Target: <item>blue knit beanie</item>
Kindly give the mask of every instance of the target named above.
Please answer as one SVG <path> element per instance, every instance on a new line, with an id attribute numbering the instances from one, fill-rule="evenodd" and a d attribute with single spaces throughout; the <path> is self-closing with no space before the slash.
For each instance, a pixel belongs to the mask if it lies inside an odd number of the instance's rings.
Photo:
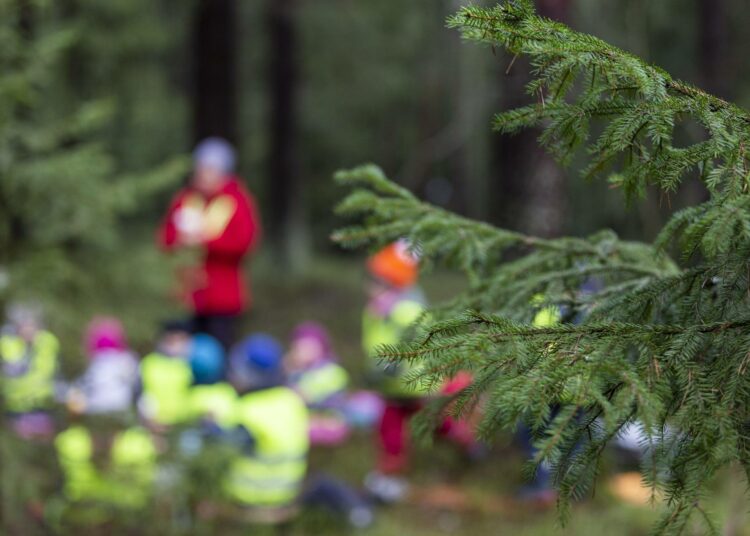
<path id="1" fill-rule="evenodd" d="M 222 138 L 216 137 L 209 137 L 200 142 L 196 147 L 193 153 L 193 158 L 195 166 L 203 166 L 212 167 L 220 170 L 225 173 L 229 173 L 234 170 L 236 158 L 234 149 L 230 143 Z"/>
<path id="2" fill-rule="evenodd" d="M 275 338 L 264 334 L 257 334 L 248 337 L 240 342 L 232 350 L 230 356 L 230 380 L 240 392 L 243 392 L 282 385 L 285 381 L 282 366 L 283 348 Z"/>

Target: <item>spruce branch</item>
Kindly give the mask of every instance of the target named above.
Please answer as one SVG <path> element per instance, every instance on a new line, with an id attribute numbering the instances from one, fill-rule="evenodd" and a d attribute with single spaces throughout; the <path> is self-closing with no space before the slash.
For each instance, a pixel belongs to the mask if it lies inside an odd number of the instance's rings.
<path id="1" fill-rule="evenodd" d="M 465 7 L 447 21 L 468 40 L 503 47 L 514 56 L 529 56 L 534 78 L 526 88 L 534 103 L 496 115 L 493 127 L 505 136 L 530 127 L 542 128 L 540 143 L 565 164 L 577 153 L 588 159 L 583 175 L 604 178 L 624 192 L 628 202 L 654 185 L 668 196 L 689 176 L 699 177 L 711 194 L 707 202 L 676 212 L 653 244 L 624 241 L 608 230 L 585 237 L 539 238 L 473 221 L 427 204 L 388 180 L 373 164 L 336 174 L 337 181 L 352 191 L 337 210 L 355 224 L 333 235 L 342 245 L 375 247 L 406 237 L 421 254 L 425 271 L 438 264 L 464 273 L 467 289 L 422 317 L 403 344 L 380 348 L 382 360 L 415 362 L 422 372 L 410 379 L 435 388 L 461 369 L 473 372 L 474 385 L 432 409 L 432 418 L 448 407 L 455 415 L 482 406 L 481 435 L 490 439 L 499 428 L 512 429 L 523 420 L 537 432 L 538 460 L 551 462 L 560 492 L 560 511 L 564 518 L 570 502 L 583 496 L 594 484 L 603 450 L 628 425 L 640 425 L 644 433 L 643 481 L 665 498 L 667 512 L 654 528 L 655 534 L 679 534 L 695 513 L 712 532 L 716 527 L 701 505 L 709 481 L 722 468 L 737 461 L 750 473 L 750 260 L 750 174 L 746 149 L 750 144 L 750 113 L 679 80 L 621 49 L 537 15 L 530 0 L 509 0 L 494 8 Z M 546 306 L 560 309 L 563 323 L 544 327 L 532 326 L 533 316 Z M 687 120 L 703 126 L 703 135 L 685 145 L 675 143 L 675 135 Z M 679 262 L 669 257 L 672 251 L 683 253 Z M 419 428 L 428 434 L 427 418 Z"/>

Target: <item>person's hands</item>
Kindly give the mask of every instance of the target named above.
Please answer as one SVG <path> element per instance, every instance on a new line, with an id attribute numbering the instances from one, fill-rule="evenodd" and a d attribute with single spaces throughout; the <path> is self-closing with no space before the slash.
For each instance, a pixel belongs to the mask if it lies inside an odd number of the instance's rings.
<path id="1" fill-rule="evenodd" d="M 180 245 L 187 246 L 196 246 L 204 243 L 205 229 L 205 218 L 201 210 L 191 207 L 182 207 L 175 213 L 175 224 L 178 234 L 178 241 Z"/>

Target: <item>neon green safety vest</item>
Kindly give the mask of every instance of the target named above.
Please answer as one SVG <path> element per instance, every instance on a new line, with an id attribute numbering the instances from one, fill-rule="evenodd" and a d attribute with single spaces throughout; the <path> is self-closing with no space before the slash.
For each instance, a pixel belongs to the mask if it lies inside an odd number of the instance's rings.
<path id="1" fill-rule="evenodd" d="M 560 310 L 558 306 L 551 304 L 544 306 L 545 298 L 544 294 L 535 294 L 531 300 L 531 305 L 536 307 L 537 309 L 531 324 L 535 327 L 550 327 L 559 323 L 562 319 Z"/>
<path id="2" fill-rule="evenodd" d="M 402 362 L 397 365 L 390 365 L 386 367 L 376 359 L 377 349 L 382 345 L 394 345 L 399 343 L 403 334 L 419 317 L 424 312 L 424 307 L 421 303 L 411 300 L 403 300 L 396 304 L 387 317 L 376 315 L 366 308 L 363 318 L 363 347 L 365 352 L 370 358 L 370 368 L 379 375 L 380 388 L 385 395 L 393 397 L 414 397 L 423 394 L 427 391 L 419 386 L 406 385 L 405 379 L 407 375 L 419 369 L 419 365 L 411 363 Z"/>
<path id="3" fill-rule="evenodd" d="M 58 457 L 65 479 L 63 490 L 66 497 L 72 502 L 101 502 L 125 508 L 137 509 L 146 506 L 151 495 L 156 466 L 156 448 L 150 435 L 145 429 L 138 427 L 129 428 L 116 434 L 109 452 L 109 460 L 106 470 L 100 471 L 93 462 L 94 442 L 90 433 L 84 426 L 72 426 L 59 434 L 55 440 Z"/>
<path id="4" fill-rule="evenodd" d="M 554 306 L 547 306 L 538 311 L 535 315 L 532 323 L 534 327 L 550 327 L 559 323 L 561 319 L 561 315 L 558 307 Z"/>
<path id="5" fill-rule="evenodd" d="M 237 394 L 234 388 L 228 383 L 223 382 L 219 383 L 206 385 L 198 385 L 191 388 L 190 395 L 190 408 L 193 419 L 199 419 L 207 416 L 213 419 L 221 428 L 229 428 L 235 425 L 235 411 L 237 400 Z"/>
<path id="6" fill-rule="evenodd" d="M 224 488 L 230 498 L 243 505 L 257 507 L 276 507 L 288 505 L 296 499 L 301 489 L 306 471 L 309 446 L 308 431 L 308 412 L 303 400 L 292 390 L 286 387 L 276 387 L 247 394 L 238 401 L 236 412 L 237 423 L 246 429 L 255 442 L 253 455 L 243 455 L 234 460 L 225 481 Z"/>
<path id="7" fill-rule="evenodd" d="M 52 403 L 54 391 L 54 378 L 58 363 L 59 342 L 54 335 L 46 331 L 40 331 L 29 345 L 23 338 L 13 335 L 3 335 L 0 339 L 0 355 L 3 373 L 1 377 L 2 392 L 7 412 L 19 413 L 48 408 Z M 14 367 L 19 367 L 19 374 L 7 373 Z"/>
<path id="8" fill-rule="evenodd" d="M 547 305 L 536 312 L 532 322 L 533 326 L 541 328 L 550 327 L 558 324 L 562 321 L 562 316 L 559 307 L 554 305 Z M 575 392 L 576 388 L 580 386 L 582 379 L 579 375 L 568 379 L 563 389 L 560 401 L 566 403 L 571 401 L 571 393 Z M 537 304 L 543 302 L 543 298 L 540 294 L 533 298 L 532 303 Z"/>
<path id="9" fill-rule="evenodd" d="M 345 369 L 336 363 L 329 362 L 322 365 L 303 372 L 295 383 L 295 388 L 308 405 L 315 405 L 322 404 L 332 396 L 343 391 L 347 388 L 349 381 L 349 376 Z"/>
<path id="10" fill-rule="evenodd" d="M 193 376 L 190 366 L 185 360 L 175 357 L 170 357 L 157 353 L 152 353 L 143 359 L 141 363 L 141 377 L 143 388 L 141 403 L 142 408 L 147 417 L 158 424 L 167 425 L 173 425 L 185 422 L 191 417 L 190 404 L 190 389 L 193 382 Z"/>

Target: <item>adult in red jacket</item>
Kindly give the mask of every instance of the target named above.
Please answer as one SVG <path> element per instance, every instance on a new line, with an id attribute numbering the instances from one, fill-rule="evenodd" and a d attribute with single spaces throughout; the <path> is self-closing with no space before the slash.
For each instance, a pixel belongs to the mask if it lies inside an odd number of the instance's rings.
<path id="1" fill-rule="evenodd" d="M 184 298 L 194 313 L 193 330 L 214 335 L 227 349 L 233 344 L 235 325 L 238 317 L 249 305 L 249 293 L 244 281 L 241 266 L 244 257 L 258 241 L 260 234 L 260 224 L 253 198 L 233 173 L 235 160 L 234 151 L 229 143 L 219 138 L 208 138 L 197 146 L 194 153 L 194 171 L 189 184 L 178 193 L 170 206 L 159 233 L 160 244 L 167 252 L 183 248 L 198 250 L 202 260 L 199 266 L 192 267 L 182 273 L 182 290 Z"/>

